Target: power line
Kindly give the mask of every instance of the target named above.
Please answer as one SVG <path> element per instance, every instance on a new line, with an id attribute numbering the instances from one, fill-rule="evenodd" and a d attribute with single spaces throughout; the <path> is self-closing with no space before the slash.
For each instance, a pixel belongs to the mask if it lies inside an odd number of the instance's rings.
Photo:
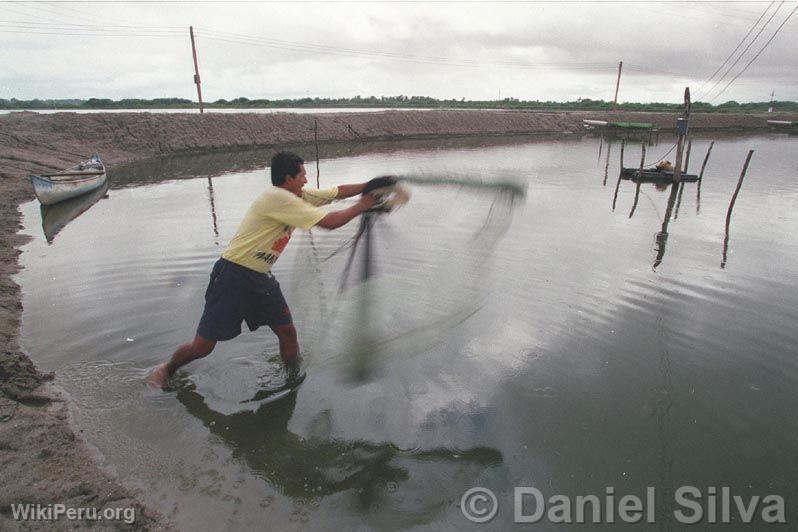
<path id="1" fill-rule="evenodd" d="M 770 44 L 783 27 L 798 9 L 798 4 L 788 15 L 766 43 L 746 65 L 713 99 L 713 101 L 720 97 L 731 85 L 735 81 L 739 78 Z"/>
<path id="2" fill-rule="evenodd" d="M 718 73 L 728 62 L 731 58 L 748 38 L 755 28 L 764 17 L 768 10 L 772 7 L 776 0 L 773 0 L 765 9 L 743 38 L 715 72 L 698 88 L 699 93 L 707 83 L 711 82 Z"/>
<path id="3" fill-rule="evenodd" d="M 302 52 L 365 58 L 371 57 L 412 63 L 469 67 L 492 66 L 538 69 L 564 69 L 590 71 L 603 71 L 610 68 L 610 63 L 533 63 L 518 61 L 483 61 L 464 59 L 455 59 L 447 57 L 427 56 L 385 51 L 356 49 L 311 43 L 304 43 L 237 34 L 210 29 L 198 28 L 197 35 L 201 35 L 210 40 Z"/>
<path id="4" fill-rule="evenodd" d="M 768 19 L 750 42 L 738 56 L 736 60 L 733 63 L 713 85 L 710 89 L 706 91 L 702 94 L 701 98 L 707 98 L 712 92 L 728 75 L 745 55 L 750 48 L 757 40 L 764 30 L 768 26 L 785 2 L 784 0 L 783 0 L 776 8 Z"/>

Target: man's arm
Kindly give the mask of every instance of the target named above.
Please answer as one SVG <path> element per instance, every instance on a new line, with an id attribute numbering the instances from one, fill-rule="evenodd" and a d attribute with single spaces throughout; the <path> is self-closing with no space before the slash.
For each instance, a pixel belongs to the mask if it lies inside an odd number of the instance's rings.
<path id="1" fill-rule="evenodd" d="M 366 183 L 360 183 L 358 184 L 338 185 L 338 193 L 337 198 L 346 198 L 361 194 Z"/>
<path id="2" fill-rule="evenodd" d="M 393 176 L 382 176 L 370 180 L 364 183 L 345 185 L 339 185 L 337 198 L 346 198 L 354 196 L 358 194 L 371 192 L 373 190 L 389 186 L 396 184 L 396 178 Z"/>
<path id="3" fill-rule="evenodd" d="M 344 225 L 360 214 L 370 209 L 375 204 L 375 198 L 369 194 L 364 194 L 356 204 L 346 209 L 332 212 L 323 217 L 316 225 L 325 229 L 332 230 L 340 227 Z M 339 198 L 341 191 L 341 187 L 339 187 Z"/>

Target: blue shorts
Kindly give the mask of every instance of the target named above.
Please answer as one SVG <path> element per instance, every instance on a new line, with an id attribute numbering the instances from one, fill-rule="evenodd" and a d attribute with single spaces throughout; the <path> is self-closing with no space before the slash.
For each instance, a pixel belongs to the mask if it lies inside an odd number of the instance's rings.
<path id="1" fill-rule="evenodd" d="M 241 333 L 241 324 L 244 320 L 252 332 L 262 325 L 278 326 L 292 324 L 292 319 L 290 310 L 283 296 L 278 282 L 271 273 L 263 274 L 249 269 L 221 258 L 214 265 L 205 295 L 205 307 L 196 333 L 205 339 L 219 341 L 232 339 Z"/>

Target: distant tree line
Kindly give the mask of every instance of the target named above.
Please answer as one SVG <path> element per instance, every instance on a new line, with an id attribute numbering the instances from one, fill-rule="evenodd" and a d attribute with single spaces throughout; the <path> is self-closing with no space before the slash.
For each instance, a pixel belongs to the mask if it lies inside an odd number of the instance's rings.
<path id="1" fill-rule="evenodd" d="M 521 100 L 514 98 L 495 100 L 438 99 L 424 96 L 374 96 L 364 97 L 358 96 L 350 98 L 299 98 L 271 100 L 267 99 L 250 99 L 242 97 L 229 100 L 221 99 L 205 104 L 207 108 L 230 108 L 243 109 L 266 108 L 346 108 L 354 107 L 476 109 L 506 109 L 544 111 L 571 111 L 584 110 L 588 111 L 611 110 L 613 102 L 586 98 L 568 102 Z M 182 98 L 130 99 L 114 100 L 102 98 L 76 99 L 43 99 L 23 100 L 13 99 L 0 99 L 0 110 L 29 110 L 130 109 L 198 109 L 198 103 Z M 740 103 L 735 101 L 728 101 L 718 105 L 702 102 L 693 102 L 693 111 L 701 112 L 762 113 L 773 105 L 775 111 L 798 113 L 798 102 L 789 101 Z M 618 109 L 629 111 L 658 111 L 677 112 L 683 110 L 683 103 L 653 103 L 618 103 Z"/>

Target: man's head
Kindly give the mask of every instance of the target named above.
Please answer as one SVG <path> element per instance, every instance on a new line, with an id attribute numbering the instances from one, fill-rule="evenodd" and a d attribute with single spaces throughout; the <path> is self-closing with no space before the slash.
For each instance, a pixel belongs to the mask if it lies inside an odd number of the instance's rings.
<path id="1" fill-rule="evenodd" d="M 302 188 L 307 181 L 305 175 L 304 160 L 295 153 L 287 151 L 283 151 L 274 155 L 271 161 L 271 179 L 274 186 L 283 188 L 301 197 Z"/>

